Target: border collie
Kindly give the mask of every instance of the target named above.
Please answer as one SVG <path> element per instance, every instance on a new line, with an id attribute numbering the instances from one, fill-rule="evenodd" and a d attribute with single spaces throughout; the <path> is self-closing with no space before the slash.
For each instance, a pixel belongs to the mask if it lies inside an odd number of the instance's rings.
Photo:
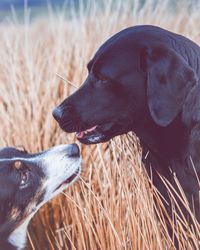
<path id="1" fill-rule="evenodd" d="M 61 192 L 77 179 L 80 174 L 81 169 L 80 165 L 81 161 L 79 149 L 76 144 L 72 144 L 68 145 L 62 145 L 56 146 L 46 151 L 41 152 L 37 154 L 30 154 L 24 150 L 8 147 L 0 149 L 0 250 L 20 250 L 24 248 L 26 243 L 26 233 L 28 224 L 33 216 L 41 206 Z"/>

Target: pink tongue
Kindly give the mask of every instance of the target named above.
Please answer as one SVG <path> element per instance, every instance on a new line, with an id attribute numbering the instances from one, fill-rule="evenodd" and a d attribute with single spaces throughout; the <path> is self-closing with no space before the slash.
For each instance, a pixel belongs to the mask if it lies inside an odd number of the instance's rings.
<path id="1" fill-rule="evenodd" d="M 90 132 L 96 129 L 97 125 L 95 126 L 93 126 L 92 128 L 85 130 L 88 132 Z"/>
<path id="2" fill-rule="evenodd" d="M 77 138 L 81 138 L 80 139 L 84 137 L 84 136 L 87 132 L 91 132 L 96 129 L 97 125 L 95 126 L 94 126 L 91 128 L 84 131 L 82 131 L 78 133 L 77 134 Z"/>
<path id="3" fill-rule="evenodd" d="M 83 138 L 84 134 L 84 132 L 82 130 L 81 132 L 77 134 L 77 138 Z"/>

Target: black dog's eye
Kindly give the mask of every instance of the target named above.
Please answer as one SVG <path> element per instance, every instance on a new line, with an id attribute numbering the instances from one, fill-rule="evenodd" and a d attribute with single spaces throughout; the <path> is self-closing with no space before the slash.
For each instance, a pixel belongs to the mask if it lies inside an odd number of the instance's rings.
<path id="1" fill-rule="evenodd" d="M 29 182 L 30 176 L 30 171 L 28 170 L 24 170 L 20 172 L 21 181 L 20 184 L 20 189 L 22 189 L 26 187 L 27 187 L 27 186 Z"/>
<path id="2" fill-rule="evenodd" d="M 109 78 L 104 77 L 101 77 L 100 80 L 104 82 L 109 80 L 107 79 Z"/>
<path id="3" fill-rule="evenodd" d="M 109 80 L 108 77 L 107 77 L 103 75 L 99 74 L 98 77 L 99 80 L 103 82 L 105 82 Z"/>
<path id="4" fill-rule="evenodd" d="M 97 88 L 110 89 L 112 88 L 112 81 L 113 83 L 112 79 L 111 79 L 106 76 L 101 74 L 97 74 L 96 77 L 96 81 L 97 79 L 96 84 Z"/>

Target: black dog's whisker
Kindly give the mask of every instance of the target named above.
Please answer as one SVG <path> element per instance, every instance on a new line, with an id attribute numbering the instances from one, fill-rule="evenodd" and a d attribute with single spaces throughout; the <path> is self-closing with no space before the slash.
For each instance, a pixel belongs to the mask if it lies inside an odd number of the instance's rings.
<path id="1" fill-rule="evenodd" d="M 77 123 L 74 128 L 76 129 L 74 130 L 78 131 L 76 132 L 84 130 L 83 127 L 81 127 L 80 123 L 77 122 Z"/>
<path id="2" fill-rule="evenodd" d="M 63 125 L 63 127 L 67 127 L 66 126 L 69 128 L 74 129 L 74 126 L 72 122 L 64 122 Z"/>
<path id="3" fill-rule="evenodd" d="M 66 79 L 57 73 L 55 74 L 64 81 L 71 85 L 72 86 L 77 89 L 78 87 L 73 83 L 67 79 Z"/>

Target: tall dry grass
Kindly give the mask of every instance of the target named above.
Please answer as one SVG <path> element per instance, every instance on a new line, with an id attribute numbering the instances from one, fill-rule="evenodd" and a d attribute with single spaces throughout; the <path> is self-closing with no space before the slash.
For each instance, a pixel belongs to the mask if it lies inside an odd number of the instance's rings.
<path id="1" fill-rule="evenodd" d="M 70 143 L 75 140 L 74 136 L 63 134 L 51 115 L 51 110 L 67 96 L 74 91 L 74 87 L 62 81 L 56 74 L 56 72 L 79 86 L 87 74 L 86 69 L 86 63 L 101 43 L 111 35 L 125 27 L 140 24 L 154 24 L 182 34 L 200 43 L 200 17 L 197 9 L 190 10 L 180 1 L 176 10 L 172 9 L 166 1 L 159 1 L 155 5 L 155 1 L 147 0 L 143 8 L 140 1 L 113 1 L 109 0 L 95 1 L 91 0 L 86 9 L 82 3 L 78 10 L 67 10 L 69 16 L 64 18 L 65 10 L 56 13 L 49 9 L 48 18 L 42 18 L 29 23 L 30 10 L 26 8 L 26 14 L 23 24 L 19 23 L 14 13 L 13 20 L 0 23 L 0 146 L 11 145 L 22 145 L 33 153 L 60 143 Z M 146 249 L 175 249 L 174 238 L 178 238 L 178 244 L 181 249 L 189 250 L 198 249 L 199 245 L 199 225 L 194 216 L 190 225 L 177 211 L 176 201 L 172 196 L 173 208 L 173 218 L 169 219 L 161 201 L 144 170 L 141 163 L 141 151 L 137 140 L 131 132 L 128 136 L 119 137 L 106 144 L 85 147 L 81 145 L 83 157 L 83 171 L 82 178 L 64 193 L 42 208 L 32 221 L 29 230 L 29 249 L 43 250 L 48 249 L 99 249 L 103 250 L 112 249 L 131 249 L 135 250 Z M 173 233 L 171 238 L 168 232 L 166 221 L 171 224 Z"/>

